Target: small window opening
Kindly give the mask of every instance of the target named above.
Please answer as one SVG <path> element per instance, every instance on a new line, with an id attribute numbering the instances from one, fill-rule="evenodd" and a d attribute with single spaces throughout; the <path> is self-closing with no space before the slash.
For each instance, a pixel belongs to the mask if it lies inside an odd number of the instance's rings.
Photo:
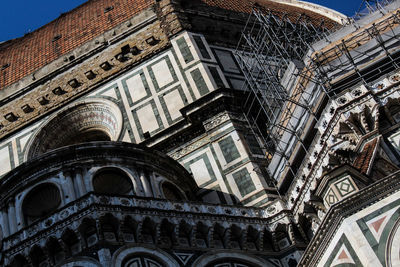
<path id="1" fill-rule="evenodd" d="M 104 9 L 104 13 L 110 12 L 110 11 L 114 9 L 114 7 L 113 6 L 109 6 Z"/>
<path id="2" fill-rule="evenodd" d="M 117 169 L 107 169 L 101 171 L 97 173 L 93 179 L 93 187 L 95 192 L 103 194 L 114 195 L 133 195 L 133 185 L 131 180 L 126 174 L 121 171 Z"/>

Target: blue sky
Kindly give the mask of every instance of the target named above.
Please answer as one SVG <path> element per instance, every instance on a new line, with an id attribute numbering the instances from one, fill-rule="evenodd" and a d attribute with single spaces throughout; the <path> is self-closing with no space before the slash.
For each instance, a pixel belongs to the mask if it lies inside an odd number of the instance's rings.
<path id="1" fill-rule="evenodd" d="M 34 30 L 57 18 L 61 13 L 66 12 L 85 2 L 87 0 L 40 0 L 36 1 L 30 0 L 12 0 L 14 1 L 3 0 L 0 15 L 0 41 L 3 41 L 23 36 L 24 34 Z M 362 0 L 307 0 L 310 2 L 316 3 L 336 10 L 350 16 L 354 14 L 358 9 Z"/>

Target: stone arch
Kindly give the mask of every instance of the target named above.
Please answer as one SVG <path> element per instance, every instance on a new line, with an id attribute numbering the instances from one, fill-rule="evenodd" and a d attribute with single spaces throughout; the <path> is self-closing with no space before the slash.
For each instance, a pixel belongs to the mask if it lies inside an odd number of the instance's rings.
<path id="1" fill-rule="evenodd" d="M 187 199 L 185 195 L 180 188 L 171 182 L 165 180 L 160 183 L 160 188 L 164 198 L 166 199 L 173 200 L 185 200 Z"/>
<path id="2" fill-rule="evenodd" d="M 121 133 L 123 123 L 121 111 L 117 105 L 111 101 L 103 99 L 91 99 L 77 102 L 65 108 L 56 114 L 50 117 L 36 132 L 29 142 L 25 156 L 25 160 L 33 158 L 42 154 L 60 147 L 86 142 L 95 141 L 117 141 Z"/>
<path id="3" fill-rule="evenodd" d="M 84 240 L 87 247 L 90 247 L 96 244 L 98 240 L 98 230 L 96 225 L 96 221 L 92 218 L 87 217 L 82 220 L 81 226 L 80 224 L 79 229 L 79 230 Z"/>
<path id="4" fill-rule="evenodd" d="M 140 233 L 139 233 L 141 240 L 145 243 L 155 243 L 156 239 L 156 230 L 157 226 L 155 222 L 148 217 L 146 217 L 143 221 L 140 226 Z"/>
<path id="5" fill-rule="evenodd" d="M 21 208 L 25 224 L 28 225 L 50 214 L 59 208 L 63 204 L 63 200 L 62 191 L 57 184 L 50 182 L 43 182 L 30 189 L 25 195 L 22 201 Z"/>
<path id="6" fill-rule="evenodd" d="M 211 231 L 209 226 L 208 226 L 202 222 L 198 222 L 195 227 L 194 236 L 196 244 L 197 247 L 201 247 L 205 248 L 209 246 L 210 244 L 209 232 Z"/>
<path id="7" fill-rule="evenodd" d="M 163 219 L 160 225 L 159 226 L 159 238 L 158 243 L 165 246 L 170 247 L 174 244 L 176 243 L 175 229 L 176 225 L 172 223 L 167 219 Z"/>
<path id="8" fill-rule="evenodd" d="M 124 171 L 119 168 L 115 167 L 107 167 L 99 169 L 95 172 L 91 180 L 93 190 L 98 193 L 104 194 L 115 195 L 133 195 L 135 190 L 134 185 L 130 176 Z"/>
<path id="9" fill-rule="evenodd" d="M 272 266 L 266 262 L 262 259 L 257 257 L 254 255 L 250 255 L 242 253 L 228 252 L 218 252 L 213 251 L 205 254 L 201 256 L 193 262 L 192 266 L 201 267 L 211 267 L 216 265 L 214 264 L 220 264 L 224 263 L 231 264 L 226 266 L 236 266 L 233 264 L 242 264 L 239 266 L 258 267 Z"/>
<path id="10" fill-rule="evenodd" d="M 74 267 L 78 266 L 93 267 L 100 267 L 104 266 L 97 261 L 92 258 L 88 257 L 74 257 L 73 259 L 69 259 L 62 262 L 56 265 L 56 267 Z"/>
<path id="11" fill-rule="evenodd" d="M 259 250 L 260 248 L 259 240 L 260 238 L 260 233 L 257 229 L 250 225 L 246 230 L 246 237 L 245 235 L 246 241 L 246 248 L 250 250 Z"/>
<path id="12" fill-rule="evenodd" d="M 66 229 L 65 229 L 61 236 L 61 239 L 64 243 L 67 250 L 67 252 L 69 255 L 73 255 L 77 253 L 81 250 L 81 243 L 78 236 L 74 231 L 69 228 L 68 228 Z"/>
<path id="13" fill-rule="evenodd" d="M 122 266 L 120 267 L 128 266 L 129 261 L 137 257 L 143 257 L 147 258 L 152 259 L 162 266 L 180 266 L 179 264 L 172 256 L 165 252 L 156 248 L 141 246 L 142 247 L 130 246 L 124 246 L 116 251 L 113 256 L 111 262 L 113 266 Z M 158 265 L 153 265 L 156 266 Z"/>
<path id="14" fill-rule="evenodd" d="M 109 213 L 108 213 L 100 217 L 100 231 L 103 236 L 104 240 L 108 241 L 115 242 L 118 240 L 119 226 L 119 220 L 111 214 Z"/>
<path id="15" fill-rule="evenodd" d="M 30 251 L 29 256 L 31 260 L 33 266 L 37 266 L 41 265 L 48 260 L 42 248 L 36 245 L 32 247 L 32 248 Z"/>
<path id="16" fill-rule="evenodd" d="M 226 237 L 225 239 L 227 229 L 224 228 L 221 224 L 217 223 L 215 223 L 210 233 L 212 235 L 211 239 L 215 248 L 226 248 Z"/>
<path id="17" fill-rule="evenodd" d="M 387 266 L 399 266 L 400 262 L 400 218 L 397 218 L 397 219 L 388 236 L 388 241 L 386 245 L 385 251 L 385 255 Z"/>
<path id="18" fill-rule="evenodd" d="M 178 226 L 177 236 L 178 242 L 181 245 L 188 246 L 193 245 L 191 236 L 192 236 L 193 229 L 192 225 L 189 224 L 183 220 L 181 220 Z"/>
<path id="19" fill-rule="evenodd" d="M 273 251 L 276 250 L 275 247 L 273 240 L 273 237 L 271 231 L 267 230 L 269 229 L 264 229 L 262 237 L 262 242 L 263 250 L 269 251 Z"/>
<path id="20" fill-rule="evenodd" d="M 236 224 L 232 224 L 230 228 L 229 229 L 229 247 L 233 248 L 234 249 L 243 249 L 244 245 L 245 231 Z"/>
<path id="21" fill-rule="evenodd" d="M 278 224 L 275 229 L 273 233 L 272 234 L 274 242 L 275 240 L 276 247 L 280 250 L 281 250 L 291 245 L 291 240 L 288 233 L 288 225 L 282 224 Z"/>
<path id="22" fill-rule="evenodd" d="M 7 267 L 24 267 L 29 265 L 28 261 L 24 255 L 20 254 L 18 254 L 11 260 L 10 264 L 7 265 Z"/>
<path id="23" fill-rule="evenodd" d="M 54 237 L 50 237 L 47 241 L 46 243 L 46 247 L 47 253 L 49 257 L 51 264 L 56 264 L 61 261 L 64 260 L 65 256 L 65 251 L 64 251 L 62 246 L 58 240 L 58 239 Z"/>
<path id="24" fill-rule="evenodd" d="M 136 221 L 130 216 L 126 216 L 123 221 L 121 225 L 121 233 L 123 238 L 125 242 L 134 242 L 138 240 L 138 236 L 137 234 L 139 223 Z"/>

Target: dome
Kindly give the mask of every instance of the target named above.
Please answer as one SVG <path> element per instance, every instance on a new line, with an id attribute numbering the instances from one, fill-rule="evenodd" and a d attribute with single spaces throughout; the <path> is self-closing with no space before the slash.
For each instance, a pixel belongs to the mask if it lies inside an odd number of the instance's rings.
<path id="1" fill-rule="evenodd" d="M 19 38 L 8 41 L 0 45 L 0 66 L 9 66 L 0 74 L 0 90 L 8 86 L 70 52 L 89 41 L 101 35 L 146 9 L 150 8 L 158 1 L 150 0 L 114 0 L 111 7 L 108 1 L 88 1 L 80 6 L 62 15 L 57 19 L 34 31 Z M 256 3 L 271 10 L 296 15 L 304 13 L 313 20 L 324 20 L 326 24 L 332 25 L 340 22 L 347 17 L 339 13 L 324 7 L 302 1 L 288 0 L 182 0 L 180 5 L 202 5 L 235 12 L 250 13 L 252 6 Z M 69 28 L 80 29 L 76 31 L 70 31 Z M 111 10 L 105 12 L 107 8 Z"/>

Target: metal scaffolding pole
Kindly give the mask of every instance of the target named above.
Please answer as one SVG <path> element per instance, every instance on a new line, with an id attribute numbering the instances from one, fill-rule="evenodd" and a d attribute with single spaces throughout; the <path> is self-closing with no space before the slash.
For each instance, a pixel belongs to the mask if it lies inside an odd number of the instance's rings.
<path id="1" fill-rule="evenodd" d="M 310 130 L 317 123 L 319 114 L 315 114 L 316 108 L 323 99 L 327 99 L 360 82 L 366 85 L 378 75 L 399 67 L 400 53 L 396 53 L 390 50 L 388 44 L 400 42 L 399 35 L 394 28 L 399 24 L 400 19 L 397 12 L 350 37 L 330 45 L 321 51 L 313 51 L 313 44 L 320 40 L 329 40 L 330 31 L 338 29 L 327 29 L 323 21 L 315 21 L 302 14 L 295 19 L 283 13 L 272 12 L 261 7 L 254 7 L 253 11 L 247 22 L 236 50 L 236 57 L 245 77 L 245 88 L 248 92 L 246 100 L 243 105 L 245 116 L 255 134 L 263 140 L 270 166 L 268 170 L 271 177 L 278 180 L 287 175 L 295 177 L 301 165 L 294 158 L 301 150 L 305 159 L 310 148 L 310 141 L 306 142 L 304 130 L 307 124 Z M 362 61 L 375 55 L 377 50 L 384 51 L 387 60 L 381 64 L 377 74 L 377 69 L 363 69 Z M 392 0 L 370 1 L 364 0 L 363 5 L 370 12 L 380 11 L 383 15 L 387 13 L 384 7 Z M 376 46 L 365 49 L 363 45 L 375 39 Z M 344 75 L 349 76 L 347 80 L 343 79 Z M 355 16 L 362 17 L 361 13 Z M 349 21 L 355 23 L 354 19 Z"/>

